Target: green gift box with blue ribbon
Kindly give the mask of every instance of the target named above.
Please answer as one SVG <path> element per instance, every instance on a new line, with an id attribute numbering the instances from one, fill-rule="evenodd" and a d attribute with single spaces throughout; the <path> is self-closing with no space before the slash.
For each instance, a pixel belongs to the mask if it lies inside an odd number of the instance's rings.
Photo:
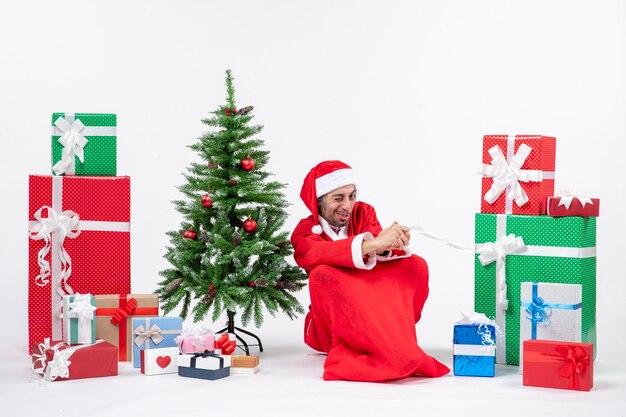
<path id="1" fill-rule="evenodd" d="M 52 170 L 54 175 L 105 176 L 116 176 L 117 139 L 116 130 L 117 119 L 115 114 L 77 113 L 52 113 Z"/>
<path id="2" fill-rule="evenodd" d="M 582 289 L 581 334 L 581 342 L 596 344 L 596 217 L 561 217 L 489 214 L 477 213 L 475 219 L 475 310 L 480 311 L 496 322 L 505 335 L 504 340 L 497 339 L 496 362 L 518 365 L 520 357 L 520 324 L 521 282 L 529 282 L 569 284 L 580 284 Z M 594 354 L 598 349 L 594 345 Z"/>
<path id="3" fill-rule="evenodd" d="M 582 286 L 578 284 L 565 284 L 530 282 L 521 282 L 520 328 L 520 373 L 523 362 L 523 340 L 543 340 L 581 342 L 582 316 Z"/>

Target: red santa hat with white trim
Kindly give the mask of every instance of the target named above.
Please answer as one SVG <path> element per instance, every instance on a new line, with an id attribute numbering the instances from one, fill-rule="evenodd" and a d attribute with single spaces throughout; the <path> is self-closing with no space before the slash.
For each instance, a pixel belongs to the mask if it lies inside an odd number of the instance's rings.
<path id="1" fill-rule="evenodd" d="M 313 215 L 313 220 L 316 224 L 312 228 L 312 233 L 318 234 L 322 234 L 322 228 L 319 223 L 318 204 L 317 199 L 325 194 L 341 187 L 355 183 L 353 172 L 351 167 L 343 162 L 336 160 L 322 162 L 312 168 L 305 178 L 301 191 L 300 196 L 304 203 L 309 209 Z"/>

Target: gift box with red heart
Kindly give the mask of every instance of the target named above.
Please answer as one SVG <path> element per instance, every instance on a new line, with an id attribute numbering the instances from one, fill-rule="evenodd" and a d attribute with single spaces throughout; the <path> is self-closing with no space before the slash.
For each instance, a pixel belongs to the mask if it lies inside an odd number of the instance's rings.
<path id="1" fill-rule="evenodd" d="M 142 374 L 149 375 L 153 375 L 177 373 L 178 369 L 178 360 L 179 352 L 177 347 L 170 347 L 166 348 L 159 348 L 155 349 L 141 350 L 140 355 L 140 369 Z"/>

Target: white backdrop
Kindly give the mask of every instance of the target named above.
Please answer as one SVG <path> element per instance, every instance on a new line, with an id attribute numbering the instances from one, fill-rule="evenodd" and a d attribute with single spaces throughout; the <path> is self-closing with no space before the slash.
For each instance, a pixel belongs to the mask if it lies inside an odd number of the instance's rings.
<path id="1" fill-rule="evenodd" d="M 135 293 L 153 292 L 166 263 L 162 256 L 168 241 L 164 232 L 178 228 L 181 218 L 170 202 L 180 196 L 175 187 L 183 182 L 182 172 L 196 156 L 188 147 L 206 130 L 199 120 L 225 101 L 224 70 L 233 69 L 238 106 L 254 105 L 255 122 L 266 126 L 261 136 L 272 156 L 268 167 L 277 180 L 288 183 L 286 194 L 292 205 L 286 226 L 290 231 L 307 212 L 298 195 L 303 177 L 313 165 L 324 159 L 340 159 L 352 165 L 358 177 L 359 198 L 374 205 L 384 226 L 395 220 L 408 224 L 418 222 L 426 229 L 464 243 L 473 243 L 473 219 L 480 206 L 480 178 L 476 173 L 481 157 L 482 134 L 543 134 L 557 136 L 556 188 L 575 188 L 602 200 L 597 236 L 598 359 L 616 360 L 624 342 L 618 306 L 623 305 L 624 279 L 622 261 L 626 194 L 623 155 L 626 125 L 626 7 L 623 1 L 338 1 L 106 1 L 0 2 L 0 114 L 3 155 L 0 174 L 3 208 L 0 250 L 4 267 L 3 339 L 14 340 L 16 348 L 27 350 L 27 175 L 50 173 L 50 118 L 53 111 L 118 113 L 118 175 L 132 176 L 132 288 Z M 473 309 L 473 256 L 421 238 L 413 238 L 412 249 L 426 258 L 431 268 L 431 295 L 417 332 L 425 347 L 449 347 L 452 325 L 461 311 Z M 257 332 L 268 344 L 301 344 L 303 319 L 268 318 Z M 298 294 L 304 306 L 308 305 L 308 290 Z M 217 329 L 223 322 L 205 324 Z"/>

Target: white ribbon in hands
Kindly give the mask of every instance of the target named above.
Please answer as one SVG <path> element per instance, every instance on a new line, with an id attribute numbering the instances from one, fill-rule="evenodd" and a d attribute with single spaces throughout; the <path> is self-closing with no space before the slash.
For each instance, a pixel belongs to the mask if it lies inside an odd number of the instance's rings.
<path id="1" fill-rule="evenodd" d="M 581 203 L 582 207 L 585 207 L 586 204 L 592 204 L 593 206 L 593 201 L 588 197 L 582 193 L 580 193 L 574 190 L 560 190 L 557 195 L 560 199 L 558 206 L 564 206 L 568 210 L 573 200 L 574 199 L 578 199 Z"/>
<path id="2" fill-rule="evenodd" d="M 478 259 L 484 267 L 485 266 L 495 261 L 496 263 L 496 279 L 497 305 L 503 310 L 508 310 L 508 300 L 506 297 L 507 288 L 506 281 L 506 256 L 514 253 L 518 253 L 526 249 L 524 242 L 522 237 L 511 234 L 507 236 L 502 236 L 494 242 L 483 243 L 476 246 L 476 251 L 479 255 Z"/>
<path id="3" fill-rule="evenodd" d="M 54 123 L 63 133 L 57 141 L 63 146 L 62 159 L 53 166 L 53 170 L 56 175 L 71 174 L 75 174 L 75 157 L 78 157 L 81 163 L 84 162 L 84 148 L 88 141 L 81 132 L 86 128 L 83 123 L 77 119 L 70 124 L 65 118 L 59 117 Z"/>
<path id="4" fill-rule="evenodd" d="M 72 271 L 71 258 L 63 246 L 64 241 L 66 237 L 73 238 L 77 237 L 80 233 L 79 222 L 79 216 L 75 212 L 68 210 L 58 213 L 53 208 L 46 206 L 42 206 L 34 215 L 36 222 L 31 225 L 29 229 L 31 239 L 36 240 L 44 240 L 45 244 L 38 254 L 38 263 L 40 268 L 40 272 L 36 279 L 37 285 L 44 286 L 48 284 L 51 271 L 50 264 L 45 258 L 50 251 L 52 245 L 56 245 L 54 249 L 60 259 L 61 265 L 61 279 L 62 285 L 70 295 L 74 293 L 67 283 Z M 42 210 L 47 209 L 48 218 L 42 218 Z M 58 237 L 52 241 L 53 232 Z"/>
<path id="5" fill-rule="evenodd" d="M 532 150 L 531 147 L 525 144 L 521 144 L 516 154 L 508 162 L 499 146 L 495 146 L 488 150 L 492 158 L 492 165 L 482 164 L 478 172 L 483 176 L 493 179 L 493 183 L 489 191 L 485 194 L 484 198 L 488 203 L 493 204 L 504 191 L 508 189 L 510 199 L 515 201 L 519 208 L 528 202 L 528 196 L 522 188 L 520 182 L 538 182 L 542 181 L 542 171 L 538 170 L 526 170 L 520 169 Z"/>
<path id="6" fill-rule="evenodd" d="M 140 325 L 134 332 L 135 336 L 134 343 L 139 347 L 144 344 L 147 340 L 150 340 L 157 345 L 161 343 L 164 338 L 161 334 L 161 329 L 154 323 L 147 331 L 144 326 Z"/>

